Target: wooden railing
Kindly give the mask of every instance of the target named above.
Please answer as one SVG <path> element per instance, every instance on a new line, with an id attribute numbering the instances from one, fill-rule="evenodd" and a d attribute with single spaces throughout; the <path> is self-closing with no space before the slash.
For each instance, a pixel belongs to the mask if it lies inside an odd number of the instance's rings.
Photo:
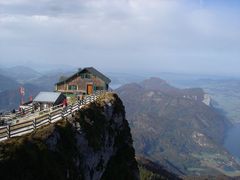
<path id="1" fill-rule="evenodd" d="M 0 119 L 4 121 L 12 121 L 22 117 L 31 116 L 33 112 L 33 108 L 34 107 L 30 106 L 26 108 L 24 108 L 24 111 L 15 110 L 15 112 L 4 112 L 4 113 L 0 115 Z"/>
<path id="2" fill-rule="evenodd" d="M 73 104 L 66 107 L 56 106 L 58 107 L 53 107 L 49 112 L 34 118 L 29 117 L 28 116 L 29 120 L 20 120 L 23 121 L 12 125 L 2 126 L 0 126 L 0 141 L 3 141 L 12 137 L 19 136 L 29 133 L 42 126 L 56 122 L 70 115 L 74 112 L 81 109 L 84 105 L 88 104 L 91 102 L 95 101 L 103 91 L 99 91 L 95 93 L 95 94 L 87 96 L 82 100 L 80 100 Z"/>

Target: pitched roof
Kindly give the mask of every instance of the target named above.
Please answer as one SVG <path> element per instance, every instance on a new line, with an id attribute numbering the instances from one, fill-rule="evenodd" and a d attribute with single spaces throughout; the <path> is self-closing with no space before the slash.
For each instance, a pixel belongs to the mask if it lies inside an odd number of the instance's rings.
<path id="1" fill-rule="evenodd" d="M 108 84 L 112 81 L 111 80 L 103 74 L 94 68 L 92 67 L 85 67 L 87 68 L 79 69 L 77 73 L 74 74 L 68 78 L 62 81 L 60 81 L 57 83 L 56 83 L 57 85 L 60 84 L 64 83 L 76 76 L 80 75 L 78 74 L 85 72 L 83 71 L 87 71 L 98 77 L 104 81 Z"/>
<path id="2" fill-rule="evenodd" d="M 94 68 L 92 67 L 87 67 L 89 68 L 84 68 L 82 71 L 86 70 L 97 76 L 103 80 L 107 83 L 110 83 L 112 81 L 110 79 L 100 72 Z"/>
<path id="3" fill-rule="evenodd" d="M 33 102 L 48 102 L 55 103 L 61 94 L 62 93 L 56 92 L 41 92 L 34 98 Z"/>

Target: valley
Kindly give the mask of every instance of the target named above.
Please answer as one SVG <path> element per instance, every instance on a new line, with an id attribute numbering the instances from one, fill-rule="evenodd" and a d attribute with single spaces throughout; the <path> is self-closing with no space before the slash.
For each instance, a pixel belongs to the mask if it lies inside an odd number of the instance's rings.
<path id="1" fill-rule="evenodd" d="M 227 133 L 224 141 L 224 145 L 232 155 L 236 158 L 239 163 L 240 161 L 240 143 L 239 139 L 240 135 L 240 124 L 235 124 L 234 126 L 229 129 Z"/>

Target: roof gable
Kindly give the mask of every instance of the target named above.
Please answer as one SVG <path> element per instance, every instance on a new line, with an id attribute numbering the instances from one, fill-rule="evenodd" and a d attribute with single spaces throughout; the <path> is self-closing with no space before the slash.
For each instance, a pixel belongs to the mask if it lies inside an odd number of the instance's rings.
<path id="1" fill-rule="evenodd" d="M 94 75 L 95 75 L 100 78 L 107 83 L 110 83 L 112 81 L 110 79 L 100 72 L 94 68 L 92 67 L 88 67 L 90 68 L 86 68 L 82 69 L 85 70 L 93 74 Z"/>
<path id="2" fill-rule="evenodd" d="M 111 80 L 103 74 L 94 68 L 92 67 L 86 67 L 88 68 L 79 69 L 79 71 L 68 78 L 64 80 L 57 83 L 56 83 L 57 85 L 60 84 L 68 82 L 70 80 L 75 77 L 80 75 L 82 73 L 87 72 L 85 71 L 89 72 L 94 75 L 98 77 L 104 81 L 108 84 L 112 81 Z"/>

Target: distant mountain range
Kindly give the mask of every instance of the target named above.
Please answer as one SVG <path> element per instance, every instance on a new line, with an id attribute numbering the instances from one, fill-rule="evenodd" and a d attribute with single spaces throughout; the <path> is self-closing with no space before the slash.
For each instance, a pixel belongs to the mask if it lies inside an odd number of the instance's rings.
<path id="1" fill-rule="evenodd" d="M 0 74 L 15 80 L 16 81 L 20 83 L 25 83 L 37 78 L 41 76 L 42 75 L 38 72 L 28 67 L 22 66 L 16 66 L 12 67 L 3 69 L 0 69 Z"/>
<path id="2" fill-rule="evenodd" d="M 227 117 L 234 123 L 239 123 L 240 121 L 240 79 L 232 78 L 228 79 L 201 79 L 193 81 L 177 82 L 176 84 L 180 87 L 200 87 L 204 89 L 207 93 L 211 95 L 215 102 L 214 105 L 215 107 L 220 109 L 223 110 Z"/>
<path id="3" fill-rule="evenodd" d="M 28 101 L 30 96 L 34 97 L 41 91 L 54 91 L 54 86 L 56 82 L 58 82 L 59 78 L 63 75 L 68 76 L 74 72 L 67 72 L 57 71 L 45 73 L 42 75 L 36 71 L 30 68 L 22 66 L 17 66 L 12 68 L 0 69 L 0 85 L 1 83 L 0 90 L 0 112 L 4 111 L 8 111 L 18 107 L 20 102 L 20 96 L 18 91 L 20 86 L 23 86 L 25 89 L 25 96 L 24 101 Z"/>
<path id="4" fill-rule="evenodd" d="M 10 89 L 13 89 L 19 87 L 19 83 L 13 79 L 8 77 L 1 74 L 0 75 L 0 92 Z"/>
<path id="5" fill-rule="evenodd" d="M 17 109 L 19 106 L 21 101 L 21 97 L 20 97 L 18 88 L 12 88 L 14 89 L 10 89 L 0 92 L 0 112 L 9 111 L 13 109 Z M 24 84 L 25 92 L 25 96 L 24 100 L 25 102 L 29 101 L 30 96 L 35 97 L 41 90 L 42 89 L 38 86 L 37 86 L 30 84 Z"/>
<path id="6" fill-rule="evenodd" d="M 231 124 L 226 118 L 212 107 L 207 105 L 203 102 L 205 94 L 203 90 L 198 88 L 190 89 L 179 89 L 171 86 L 165 81 L 158 78 L 152 78 L 139 83 L 132 83 L 121 87 L 116 90 L 125 104 L 127 115 L 131 128 L 135 145 L 136 152 L 141 155 L 168 167 L 174 165 L 175 169 L 174 173 L 181 174 L 195 175 L 214 174 L 238 174 L 240 167 L 234 160 L 230 154 L 223 148 L 222 144 L 225 131 Z"/>
<path id="7" fill-rule="evenodd" d="M 119 87 L 124 84 L 136 82 L 139 82 L 145 79 L 146 77 L 146 76 L 130 74 L 128 73 L 117 73 L 109 72 L 111 73 L 107 73 L 107 75 L 111 80 L 111 82 L 110 87 L 114 89 L 115 89 Z"/>
<path id="8" fill-rule="evenodd" d="M 41 87 L 42 90 L 50 91 L 54 91 L 55 89 L 55 84 L 60 80 L 58 79 L 62 76 L 67 76 L 67 77 L 73 74 L 75 72 L 53 72 L 55 73 L 48 72 L 50 73 L 46 73 L 40 77 L 34 80 L 29 82 L 30 83 L 37 86 Z"/>
<path id="9" fill-rule="evenodd" d="M 240 107 L 240 91 L 240 77 L 215 75 L 198 75 L 194 74 L 172 73 L 159 73 L 154 75 L 157 77 L 160 77 L 175 86 L 181 88 L 195 88 L 195 87 L 204 89 L 212 98 L 212 105 L 216 108 L 223 112 L 231 122 L 236 123 L 240 123 Z M 125 84 L 135 82 L 139 82 L 151 76 L 151 74 L 142 74 L 138 75 L 115 73 L 109 73 L 109 74 L 113 81 L 111 85 L 114 89 L 119 87 Z"/>

